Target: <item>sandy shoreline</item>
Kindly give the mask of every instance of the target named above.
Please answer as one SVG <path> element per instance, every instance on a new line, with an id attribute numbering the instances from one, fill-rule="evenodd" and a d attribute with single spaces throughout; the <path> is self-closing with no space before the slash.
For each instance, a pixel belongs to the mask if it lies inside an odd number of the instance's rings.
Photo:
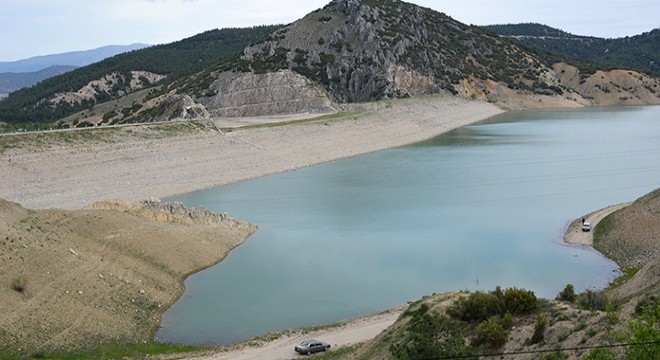
<path id="1" fill-rule="evenodd" d="M 200 190 L 340 159 L 418 142 L 504 112 L 500 108 L 488 103 L 464 100 L 449 96 L 426 96 L 377 103 L 353 105 L 348 115 L 306 124 L 258 128 L 222 133 L 214 131 L 198 131 L 187 134 L 157 137 L 139 137 L 139 129 L 129 130 L 132 135 L 112 141 L 89 141 L 70 143 L 63 142 L 37 147 L 21 147 L 4 150 L 0 159 L 0 197 L 33 209 L 53 208 L 78 209 L 97 201 L 117 198 L 130 201 L 139 201 L 153 197 L 160 198 Z M 217 119 L 217 127 L 231 126 L 237 119 Z M 287 121 L 286 117 L 278 117 L 277 121 Z"/>
<path id="2" fill-rule="evenodd" d="M 627 203 L 612 205 L 602 209 L 595 211 L 584 216 L 585 222 L 591 223 L 592 231 L 586 232 L 582 231 L 582 218 L 576 219 L 568 226 L 564 234 L 564 242 L 570 244 L 589 246 L 593 246 L 593 232 L 597 224 L 608 215 L 614 212 L 630 205 L 632 203 Z"/>

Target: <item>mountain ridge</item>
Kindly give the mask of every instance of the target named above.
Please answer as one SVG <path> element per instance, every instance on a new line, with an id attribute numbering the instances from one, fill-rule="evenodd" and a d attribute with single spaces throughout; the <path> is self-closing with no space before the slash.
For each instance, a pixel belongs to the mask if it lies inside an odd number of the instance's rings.
<path id="1" fill-rule="evenodd" d="M 238 64 L 232 67 L 219 67 L 180 84 L 180 89 L 217 116 L 256 116 L 254 108 L 264 109 L 264 102 L 272 102 L 271 110 L 276 112 L 287 99 L 262 98 L 260 103 L 254 103 L 255 93 L 267 93 L 268 81 L 264 76 L 261 88 L 236 86 L 241 80 L 232 79 L 232 86 L 241 90 L 229 95 L 218 90 L 229 88 L 221 73 L 228 71 L 245 74 L 276 74 L 291 71 L 314 82 L 326 92 L 332 102 L 360 102 L 441 92 L 449 92 L 457 96 L 494 102 L 508 108 L 640 104 L 660 102 L 655 92 L 658 87 L 658 80 L 639 73 L 598 73 L 600 80 L 586 81 L 596 74 L 598 68 L 566 65 L 570 60 L 528 50 L 479 27 L 463 24 L 442 13 L 401 1 L 335 0 L 299 20 L 276 31 L 263 41 L 246 48 Z M 309 104 L 296 100 L 289 111 L 310 111 Z M 636 78 L 638 82 L 631 82 L 625 77 Z M 229 100 L 222 104 L 220 97 Z M 243 102 L 236 99 L 243 95 Z"/>
<path id="2" fill-rule="evenodd" d="M 22 88 L 29 87 L 39 82 L 48 78 L 62 74 L 77 68 L 77 66 L 61 65 L 53 65 L 38 71 L 18 73 L 10 72 L 0 73 L 0 94 L 6 94 Z"/>
<path id="3" fill-rule="evenodd" d="M 265 28 L 263 40 L 252 38 L 234 55 L 216 59 L 190 73 L 169 76 L 167 60 L 161 55 L 155 59 L 162 66 L 151 66 L 148 77 L 165 79 L 156 83 L 139 81 L 131 56 L 114 59 L 119 65 L 112 67 L 111 61 L 105 62 L 104 71 L 62 87 L 71 77 L 59 78 L 57 84 L 46 82 L 32 92 L 16 93 L 0 103 L 0 121 L 14 123 L 58 121 L 55 127 L 79 127 L 208 116 L 254 116 L 268 114 L 335 111 L 333 104 L 369 101 L 442 92 L 465 98 L 493 102 L 506 109 L 606 105 L 636 105 L 660 103 L 659 79 L 634 71 L 614 71 L 519 45 L 486 29 L 461 23 L 442 13 L 402 1 L 335 0 L 290 24 Z M 73 99 L 68 95 L 84 88 L 92 89 L 88 96 Z M 129 100 L 125 96 L 150 88 L 148 94 Z M 125 97 L 124 105 L 99 106 Z M 194 37 L 180 42 L 195 47 Z M 208 32 L 195 37 L 208 38 L 216 36 Z M 129 55 L 135 57 L 144 55 L 144 50 Z M 196 107 L 192 115 L 184 109 Z M 209 49 L 216 45 L 206 43 Z"/>
<path id="4" fill-rule="evenodd" d="M 545 25 L 534 23 L 491 25 L 481 27 L 509 39 L 520 45 L 537 48 L 556 53 L 576 59 L 582 59 L 598 63 L 607 68 L 622 68 L 640 71 L 656 76 L 660 76 L 660 28 L 656 28 L 638 35 L 615 38 L 604 38 L 576 35 Z"/>
<path id="5" fill-rule="evenodd" d="M 85 66 L 90 64 L 118 54 L 140 49 L 151 46 L 147 44 L 134 43 L 129 45 L 108 45 L 93 49 L 67 52 L 55 54 L 42 55 L 14 61 L 0 61 L 0 73 L 15 73 L 36 72 L 52 66 L 61 66 L 65 65 L 78 67 Z"/>

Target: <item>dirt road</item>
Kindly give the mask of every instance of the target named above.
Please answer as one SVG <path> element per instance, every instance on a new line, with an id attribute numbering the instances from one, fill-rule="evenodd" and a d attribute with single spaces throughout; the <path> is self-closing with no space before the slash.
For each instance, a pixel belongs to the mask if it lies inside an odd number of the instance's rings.
<path id="1" fill-rule="evenodd" d="M 399 307 L 387 311 L 348 321 L 340 325 L 326 328 L 306 333 L 296 331 L 272 341 L 252 346 L 246 345 L 241 345 L 227 351 L 187 358 L 193 360 L 258 360 L 264 359 L 279 360 L 285 360 L 298 358 L 298 354 L 294 350 L 294 346 L 304 339 L 317 339 L 331 344 L 330 351 L 370 340 L 395 322 L 405 307 Z"/>
<path id="2" fill-rule="evenodd" d="M 630 203 L 624 203 L 610 206 L 591 213 L 584 217 L 585 221 L 591 224 L 592 231 L 588 232 L 582 231 L 581 227 L 582 223 L 581 219 L 577 219 L 570 224 L 565 233 L 564 240 L 566 243 L 593 246 L 593 231 L 598 223 L 606 216 L 620 209 L 630 205 Z"/>

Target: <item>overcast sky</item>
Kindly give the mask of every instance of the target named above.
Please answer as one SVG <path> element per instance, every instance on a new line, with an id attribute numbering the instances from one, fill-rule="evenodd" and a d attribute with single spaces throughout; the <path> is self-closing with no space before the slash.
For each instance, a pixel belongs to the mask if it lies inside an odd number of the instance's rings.
<path id="1" fill-rule="evenodd" d="M 133 43 L 162 44 L 176 41 L 204 31 L 218 28 L 290 23 L 327 4 L 331 0 L 0 0 L 0 61 L 11 61 L 42 55 L 97 48 L 106 45 L 125 45 Z M 442 12 L 463 23 L 480 25 L 529 22 L 541 23 L 575 34 L 611 38 L 636 35 L 660 27 L 660 0 L 468 0 L 408 0 L 410 2 Z"/>

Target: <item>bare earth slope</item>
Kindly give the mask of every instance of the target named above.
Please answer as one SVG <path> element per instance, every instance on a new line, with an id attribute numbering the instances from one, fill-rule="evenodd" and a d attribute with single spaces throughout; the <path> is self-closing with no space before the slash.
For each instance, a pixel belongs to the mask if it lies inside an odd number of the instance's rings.
<path id="1" fill-rule="evenodd" d="M 356 104 L 347 108 L 348 114 L 327 117 L 297 125 L 244 129 L 222 134 L 212 126 L 207 129 L 192 128 L 191 124 L 181 123 L 175 128 L 162 126 L 160 130 L 149 127 L 116 128 L 36 135 L 0 136 L 0 198 L 16 202 L 33 209 L 54 207 L 76 209 L 95 201 L 116 198 L 138 201 L 154 196 L 159 198 L 239 181 L 416 142 L 489 117 L 502 112 L 497 106 L 483 102 L 462 100 L 447 96 L 429 96 L 371 104 Z M 236 121 L 219 119 L 215 123 L 221 128 Z"/>
<path id="2" fill-rule="evenodd" d="M 112 343 L 134 343 L 152 339 L 162 314 L 183 292 L 183 279 L 190 274 L 217 263 L 256 230 L 256 226 L 198 209 L 186 209 L 179 205 L 146 202 L 142 204 L 111 202 L 96 205 L 95 209 L 71 211 L 63 210 L 27 210 L 15 203 L 0 200 L 0 352 L 48 352 L 56 350 L 70 351 Z"/>

